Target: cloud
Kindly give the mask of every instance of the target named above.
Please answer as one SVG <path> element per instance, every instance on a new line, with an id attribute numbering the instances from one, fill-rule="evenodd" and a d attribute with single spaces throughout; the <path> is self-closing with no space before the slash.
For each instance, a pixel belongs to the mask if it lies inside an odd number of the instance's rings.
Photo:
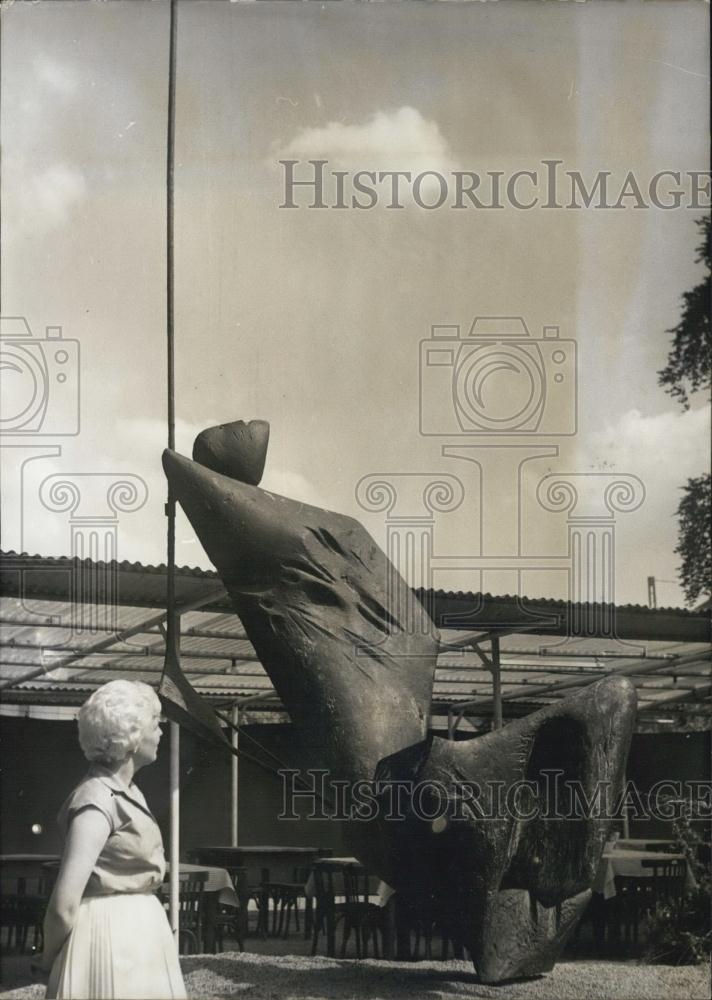
<path id="1" fill-rule="evenodd" d="M 652 416 L 645 416 L 635 409 L 626 412 L 616 424 L 609 425 L 590 435 L 584 447 L 584 455 L 592 467 L 599 467 L 602 462 L 620 472 L 632 472 L 644 480 L 649 493 L 670 497 L 687 478 L 701 474 L 708 466 L 710 423 L 710 406 L 684 411 L 671 410 Z M 674 478 L 669 472 L 674 468 Z"/>
<path id="2" fill-rule="evenodd" d="M 302 474 L 285 469 L 267 470 L 260 485 L 268 491 L 315 506 L 322 506 L 323 502 L 315 487 Z"/>
<path id="3" fill-rule="evenodd" d="M 166 427 L 164 421 L 153 418 L 128 418 L 115 421 L 111 434 L 86 432 L 82 443 L 67 442 L 63 455 L 29 462 L 22 490 L 20 465 L 25 453 L 10 454 L 4 465 L 2 532 L 4 548 L 27 551 L 47 556 L 72 555 L 70 513 L 48 509 L 39 498 L 42 484 L 49 476 L 60 475 L 71 480 L 74 473 L 83 498 L 82 516 L 106 516 L 109 512 L 102 500 L 101 491 L 92 491 L 91 474 L 138 475 L 146 485 L 147 501 L 139 510 L 119 512 L 117 523 L 117 558 L 152 564 L 166 562 L 166 521 L 164 511 L 167 488 L 161 464 L 161 454 L 166 445 Z M 287 468 L 268 470 L 262 485 L 265 489 L 314 505 L 320 505 L 316 489 L 304 476 Z M 179 507 L 177 516 L 176 547 L 176 564 L 213 568 L 187 519 Z M 220 422 L 210 415 L 198 423 L 178 419 L 176 423 L 176 451 L 190 456 L 194 439 L 204 428 Z"/>
<path id="4" fill-rule="evenodd" d="M 52 90 L 68 96 L 74 94 L 78 85 L 76 74 L 65 64 L 59 63 L 43 54 L 35 57 L 33 61 L 33 67 L 37 81 Z"/>
<path id="5" fill-rule="evenodd" d="M 33 61 L 29 80 L 10 79 L 5 107 L 16 109 L 14 114 L 5 114 L 5 147 L 3 165 L 3 205 L 4 217 L 3 238 L 8 245 L 20 238 L 45 235 L 67 224 L 87 193 L 87 186 L 84 172 L 61 155 L 52 156 L 51 151 L 56 142 L 64 112 L 77 90 L 76 75 L 70 67 L 39 55 Z"/>
<path id="6" fill-rule="evenodd" d="M 304 129 L 287 146 L 285 152 L 303 157 L 325 156 L 353 168 L 368 165 L 370 169 L 408 169 L 415 173 L 425 170 L 450 171 L 456 167 L 455 159 L 436 122 L 425 118 L 416 108 L 404 106 L 392 112 L 377 112 L 364 124 L 344 124 L 338 121 L 330 122 L 325 127 Z"/>
<path id="7" fill-rule="evenodd" d="M 49 231 L 64 224 L 69 220 L 73 209 L 83 198 L 86 192 L 86 184 L 84 176 L 81 171 L 65 163 L 59 163 L 27 178 L 27 184 L 22 193 L 23 207 L 23 215 L 26 226 L 30 226 L 34 232 Z"/>
<path id="8" fill-rule="evenodd" d="M 679 560 L 674 551 L 677 541 L 677 508 L 681 498 L 681 489 L 689 478 L 699 476 L 709 468 L 710 406 L 684 412 L 672 410 L 648 417 L 635 410 L 627 411 L 617 423 L 608 425 L 591 435 L 577 456 L 577 468 L 633 474 L 642 479 L 646 492 L 645 502 L 632 514 L 616 514 L 616 592 L 618 601 L 646 601 L 646 578 L 653 575 L 658 581 L 660 606 L 683 605 L 684 597 L 676 582 Z"/>

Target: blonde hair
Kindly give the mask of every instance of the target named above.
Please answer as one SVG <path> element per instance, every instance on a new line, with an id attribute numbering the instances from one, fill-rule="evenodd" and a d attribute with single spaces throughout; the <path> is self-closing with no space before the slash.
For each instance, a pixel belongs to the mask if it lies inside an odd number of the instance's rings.
<path id="1" fill-rule="evenodd" d="M 137 750 L 146 731 L 160 714 L 161 706 L 158 697 L 150 686 L 142 682 L 115 680 L 105 684 L 94 692 L 81 707 L 78 716 L 79 742 L 86 758 L 90 761 L 111 764 L 123 761 Z"/>

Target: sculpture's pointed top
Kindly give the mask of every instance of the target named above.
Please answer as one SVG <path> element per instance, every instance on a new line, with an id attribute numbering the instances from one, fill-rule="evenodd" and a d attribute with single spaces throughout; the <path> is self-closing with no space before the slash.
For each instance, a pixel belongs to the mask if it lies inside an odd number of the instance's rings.
<path id="1" fill-rule="evenodd" d="M 264 469 L 269 438 L 270 426 L 265 420 L 253 420 L 248 423 L 240 420 L 206 429 L 196 437 L 193 448 L 193 459 L 205 467 L 236 480 L 256 486 L 260 483 Z"/>

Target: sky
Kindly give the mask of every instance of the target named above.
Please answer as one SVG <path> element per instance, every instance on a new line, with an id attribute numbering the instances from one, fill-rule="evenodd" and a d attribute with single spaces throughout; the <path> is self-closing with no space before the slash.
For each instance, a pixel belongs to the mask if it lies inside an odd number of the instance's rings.
<path id="1" fill-rule="evenodd" d="M 700 280 L 696 207 L 568 208 L 424 209 L 406 192 L 402 209 L 388 209 L 386 192 L 371 210 L 298 207 L 286 210 L 282 160 L 295 160 L 302 179 L 309 160 L 322 159 L 351 185 L 355 171 L 434 171 L 451 181 L 457 172 L 539 172 L 552 159 L 590 179 L 607 170 L 616 189 L 631 170 L 643 188 L 658 171 L 708 171 L 708 7 L 696 2 L 556 3 L 239 3 L 181 0 L 178 13 L 176 152 L 176 397 L 178 449 L 189 455 L 195 435 L 210 424 L 261 417 L 272 424 L 264 488 L 360 518 L 380 544 L 412 522 L 422 532 L 426 485 L 443 480 L 455 499 L 432 515 L 434 586 L 557 597 L 569 594 L 568 533 L 576 517 L 615 519 L 615 600 L 645 604 L 647 577 L 656 576 L 659 605 L 683 604 L 676 578 L 676 509 L 682 483 L 708 468 L 710 405 L 698 398 L 687 413 L 656 384 L 684 292 Z M 73 534 L 116 515 L 118 558 L 159 564 L 165 560 L 165 487 L 159 459 L 166 440 L 165 178 L 168 6 L 164 0 L 114 0 L 105 4 L 56 1 L 2 5 L 2 317 L 24 317 L 37 343 L 56 325 L 69 345 L 61 384 L 47 347 L 26 348 L 51 386 L 44 421 L 2 433 L 3 546 L 48 555 L 73 554 Z M 452 385 L 474 317 L 521 317 L 514 340 L 534 371 L 533 423 L 489 436 L 457 425 L 453 391 L 479 392 L 475 382 Z M 480 385 L 482 410 L 502 417 L 523 391 L 522 373 L 505 366 Z M 546 509 L 546 476 L 564 477 L 580 497 L 575 510 Z M 452 361 L 420 370 L 432 326 L 460 327 L 445 336 Z M 184 518 L 179 519 L 177 563 L 205 567 L 210 564 Z M 390 515 L 364 502 L 370 476 L 388 481 L 398 494 Z M 3 367 L 4 421 L 28 387 L 16 369 Z M 110 479 L 130 478 L 137 494 L 117 513 L 105 502 Z M 70 478 L 81 494 L 73 513 L 53 492 L 53 483 Z M 559 327 L 566 378 L 555 384 L 554 346 L 543 327 Z M 604 502 L 617 480 L 631 493 L 611 515 Z M 432 173 L 420 189 L 424 201 L 438 196 Z M 420 407 L 430 407 L 426 428 L 441 434 L 421 434 Z M 18 328 L 3 325 L 3 353 Z"/>

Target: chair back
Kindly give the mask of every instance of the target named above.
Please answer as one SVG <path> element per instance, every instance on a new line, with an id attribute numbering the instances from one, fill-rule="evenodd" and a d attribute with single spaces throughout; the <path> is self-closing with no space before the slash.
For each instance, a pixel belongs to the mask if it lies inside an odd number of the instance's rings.
<path id="1" fill-rule="evenodd" d="M 181 925 L 192 928 L 200 925 L 203 913 L 203 899 L 208 873 L 204 871 L 179 872 L 179 908 Z"/>
<path id="2" fill-rule="evenodd" d="M 317 865 L 312 870 L 313 877 L 314 895 L 318 914 L 324 914 L 335 909 L 338 900 L 343 900 L 345 896 L 345 883 L 343 869 L 330 867 L 323 868 Z"/>
<path id="3" fill-rule="evenodd" d="M 376 876 L 369 875 L 365 868 L 353 865 L 348 865 L 343 868 L 342 872 L 344 891 L 347 907 L 355 905 L 368 905 L 371 897 L 378 896 L 379 881 Z"/>
<path id="4" fill-rule="evenodd" d="M 299 884 L 306 885 L 306 884 L 311 876 L 313 870 L 311 866 L 298 866 L 293 869 L 292 880 L 294 884 Z"/>
<path id="5" fill-rule="evenodd" d="M 199 950 L 202 940 L 204 917 L 204 891 L 208 876 L 206 871 L 198 871 L 179 872 L 179 888 L 178 905 L 180 949 L 184 954 L 183 940 L 187 940 L 191 948 Z M 160 894 L 165 908 L 169 907 L 170 885 L 167 875 L 160 889 Z"/>
<path id="6" fill-rule="evenodd" d="M 680 859 L 663 860 L 659 859 L 654 860 L 644 859 L 641 863 L 642 867 L 651 871 L 654 902 L 656 908 L 661 905 L 671 905 L 675 908 L 680 905 L 684 892 L 686 873 L 686 863 Z"/>
<path id="7" fill-rule="evenodd" d="M 10 946 L 13 938 L 16 946 L 21 952 L 25 950 L 30 930 L 33 931 L 35 949 L 39 946 L 42 940 L 42 923 L 49 894 L 44 888 L 42 876 L 23 876 L 4 876 L 0 881 L 0 930 L 7 929 L 6 945 Z"/>
<path id="8" fill-rule="evenodd" d="M 230 877 L 236 895 L 241 906 L 247 906 L 251 894 L 249 886 L 249 877 L 248 868 L 241 866 L 229 866 L 226 869 Z"/>

